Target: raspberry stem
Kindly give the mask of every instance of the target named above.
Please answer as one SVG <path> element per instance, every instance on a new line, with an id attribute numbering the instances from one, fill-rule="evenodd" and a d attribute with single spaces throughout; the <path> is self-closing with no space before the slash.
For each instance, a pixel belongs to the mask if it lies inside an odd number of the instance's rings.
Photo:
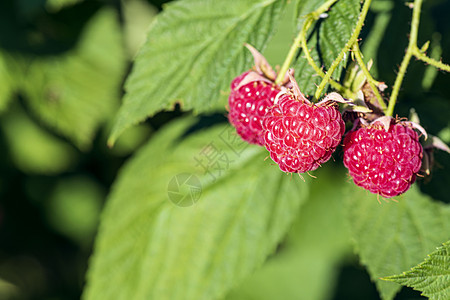
<path id="1" fill-rule="evenodd" d="M 413 49 L 413 55 L 418 59 L 423 61 L 428 64 L 436 67 L 445 71 L 450 72 L 450 65 L 448 65 L 442 62 L 443 61 L 438 61 L 434 59 L 429 57 L 422 52 L 420 50 L 417 46 Z"/>
<path id="2" fill-rule="evenodd" d="M 296 55 L 297 52 L 301 45 L 302 39 L 306 39 L 305 37 L 309 28 L 314 21 L 320 18 L 320 16 L 330 8 L 338 0 L 329 0 L 322 4 L 319 8 L 313 12 L 307 15 L 306 19 L 302 28 L 296 37 L 287 55 L 279 72 L 275 81 L 275 84 L 279 84 L 283 81 L 284 77 Z M 313 67 L 318 74 L 322 72 L 314 63 Z M 339 86 L 336 86 L 337 89 L 340 89 Z"/>
<path id="3" fill-rule="evenodd" d="M 306 38 L 308 30 L 315 20 L 313 16 L 308 14 L 307 18 L 304 23 L 301 34 L 300 33 L 301 39 L 301 47 L 304 52 L 306 58 L 308 62 L 318 75 L 322 77 L 322 78 L 326 76 L 322 69 L 318 67 L 314 60 L 311 56 L 310 52 L 307 46 L 307 42 Z M 339 91 L 345 95 L 347 97 L 353 97 L 353 95 L 348 89 L 337 82 L 331 78 L 329 83 L 330 83 L 333 88 Z"/>
<path id="4" fill-rule="evenodd" d="M 420 20 L 420 15 L 422 3 L 422 0 L 415 0 L 413 6 L 413 15 L 411 24 L 410 37 L 408 45 L 405 56 L 404 56 L 397 75 L 393 88 L 386 113 L 387 116 L 392 116 L 401 85 L 412 56 L 414 56 L 418 59 L 443 70 L 450 72 L 450 66 L 439 61 L 433 59 L 427 56 L 418 48 L 417 43 L 418 31 Z"/>
<path id="5" fill-rule="evenodd" d="M 371 2 L 371 0 L 365 0 L 355 28 L 350 38 L 335 60 L 333 62 L 322 81 L 319 86 L 316 90 L 314 97 L 316 99 L 318 99 L 322 93 L 325 87 L 330 81 L 332 75 L 335 70 L 343 59 L 345 55 L 353 46 L 357 41 L 367 15 Z"/>
<path id="6" fill-rule="evenodd" d="M 353 55 L 354 53 L 356 59 L 370 86 L 374 93 L 380 108 L 384 111 L 388 108 L 387 107 L 383 99 L 380 94 L 378 89 L 375 84 L 377 83 L 371 75 L 364 62 L 361 53 L 358 43 L 353 44 Z"/>

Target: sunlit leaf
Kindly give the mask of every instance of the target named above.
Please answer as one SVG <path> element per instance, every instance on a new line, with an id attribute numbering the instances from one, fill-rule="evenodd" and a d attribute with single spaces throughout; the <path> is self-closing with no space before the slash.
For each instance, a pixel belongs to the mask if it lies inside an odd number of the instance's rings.
<path id="1" fill-rule="evenodd" d="M 217 125 L 210 129 L 191 132 L 199 125 L 189 128 L 195 120 L 190 118 L 172 124 L 156 136 L 125 166 L 107 202 L 89 271 L 84 299 L 214 299 L 221 296 L 262 264 L 268 254 L 272 253 L 288 229 L 308 191 L 307 184 L 298 178 L 291 178 L 263 160 L 267 154 L 260 147 L 248 145 L 235 135 L 233 127 L 226 125 Z M 199 163 L 209 167 L 205 172 Z"/>
<path id="2" fill-rule="evenodd" d="M 157 13 L 157 9 L 149 4 L 147 1 L 141 0 L 121 0 L 122 5 L 124 14 L 124 37 L 129 55 L 132 59 L 136 55 L 139 49 L 145 41 L 146 35 L 147 30 L 153 19 Z"/>
<path id="3" fill-rule="evenodd" d="M 345 215 L 341 200 L 344 184 L 346 178 L 341 170 L 326 167 L 315 172 L 316 179 L 310 181 L 310 195 L 307 203 L 301 206 L 301 210 L 287 236 L 286 240 L 282 242 L 277 253 L 270 257 L 260 270 L 256 272 L 231 292 L 227 299 L 233 300 L 240 299 L 257 299 L 261 300 L 284 299 L 330 299 L 337 278 L 337 266 L 345 254 L 351 251 L 349 235 L 345 222 Z"/>
<path id="4" fill-rule="evenodd" d="M 109 141 L 111 145 L 124 130 L 163 109 L 169 109 L 179 102 L 184 110 L 192 109 L 197 112 L 204 112 L 218 107 L 225 109 L 224 93 L 228 91 L 230 82 L 237 75 L 252 66 L 250 54 L 242 44 L 249 43 L 261 51 L 274 29 L 286 1 L 264 0 L 248 0 L 236 1 L 231 5 L 228 1 L 216 0 L 186 0 L 171 3 L 166 6 L 164 12 L 157 16 L 148 34 L 147 40 L 136 59 L 133 70 L 126 83 L 126 94 Z"/>
<path id="5" fill-rule="evenodd" d="M 117 107 L 121 81 L 125 65 L 124 53 L 116 13 L 110 9 L 105 9 L 98 12 L 87 25 L 75 50 L 57 57 L 37 58 L 32 60 L 29 67 L 26 71 L 25 88 L 26 99 L 33 110 L 43 121 L 60 133 L 68 137 L 81 149 L 87 149 L 99 125 L 110 117 Z"/>
<path id="6" fill-rule="evenodd" d="M 48 221 L 55 230 L 67 236 L 83 246 L 88 246 L 92 241 L 98 223 L 101 206 L 104 195 L 104 191 L 100 185 L 93 178 L 84 176 L 75 176 L 61 179 L 56 183 L 53 191 L 45 206 Z"/>
<path id="7" fill-rule="evenodd" d="M 421 263 L 410 270 L 400 275 L 390 276 L 382 279 L 391 281 L 414 288 L 414 289 L 424 292 L 421 294 L 428 297 L 431 299 L 450 299 L 450 241 L 448 241 L 434 251 Z"/>
<path id="8" fill-rule="evenodd" d="M 398 198 L 398 202 L 378 202 L 376 195 L 350 184 L 346 202 L 346 208 L 352 236 L 355 242 L 357 252 L 362 263 L 366 266 L 371 277 L 375 282 L 383 299 L 392 299 L 401 286 L 394 283 L 382 281 L 378 278 L 399 273 L 412 267 L 417 264 L 429 253 L 444 241 L 448 240 L 450 231 L 450 206 L 435 202 L 430 198 L 420 192 L 415 185 L 406 193 Z"/>
<path id="9" fill-rule="evenodd" d="M 66 142 L 54 136 L 34 122 L 21 110 L 15 107 L 2 117 L 0 124 L 7 140 L 9 152 L 16 167 L 26 173 L 49 174 L 56 174 L 68 169 L 73 164 L 77 157 L 77 154 L 74 148 Z"/>
<path id="10" fill-rule="evenodd" d="M 357 21 L 360 9 L 360 0 L 342 0 L 337 2 L 327 14 L 327 17 L 318 21 L 317 26 L 313 29 L 308 42 L 308 47 L 314 60 L 319 68 L 324 67 L 324 72 L 328 69 L 346 43 L 350 37 Z M 311 95 L 316 89 L 316 85 L 320 84 L 321 80 L 320 76 L 316 75 L 315 71 L 308 63 L 302 52 L 298 58 L 294 65 L 296 78 L 303 93 Z M 312 1 L 300 1 L 298 3 L 297 12 L 299 21 L 298 26 L 302 25 L 305 15 L 313 11 L 319 7 L 322 2 Z M 339 65 L 333 74 L 333 78 L 339 80 L 343 69 L 346 64 L 348 57 L 346 57 Z"/>

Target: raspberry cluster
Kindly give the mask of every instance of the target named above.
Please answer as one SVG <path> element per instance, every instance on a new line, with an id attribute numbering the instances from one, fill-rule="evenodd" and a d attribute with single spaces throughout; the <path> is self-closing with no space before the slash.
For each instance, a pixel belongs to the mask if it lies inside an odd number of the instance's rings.
<path id="1" fill-rule="evenodd" d="M 274 83 L 276 75 L 262 55 L 251 46 L 246 45 L 255 57 L 255 66 L 253 70 L 241 74 L 231 82 L 231 92 L 228 100 L 229 108 L 228 121 L 235 127 L 238 134 L 247 142 L 265 147 L 269 151 L 271 159 L 280 166 L 281 171 L 288 173 L 302 173 L 315 170 L 322 164 L 328 161 L 340 143 L 345 132 L 345 124 L 336 102 L 352 103 L 336 93 L 331 93 L 318 103 L 311 103 L 301 92 L 291 73 L 287 74 L 281 84 Z M 361 118 L 357 119 L 358 125 L 346 134 L 344 141 L 344 164 L 355 184 L 383 197 L 390 198 L 406 192 L 415 181 L 422 165 L 423 149 L 419 141 L 419 136 L 414 129 L 418 129 L 426 135 L 425 131 L 418 124 L 382 116 L 368 124 L 363 113 Z"/>

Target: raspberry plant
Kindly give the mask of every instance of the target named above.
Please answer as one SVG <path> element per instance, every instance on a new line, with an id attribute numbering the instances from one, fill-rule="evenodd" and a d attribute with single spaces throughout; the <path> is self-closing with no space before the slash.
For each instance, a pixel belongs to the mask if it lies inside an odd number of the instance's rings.
<path id="1" fill-rule="evenodd" d="M 0 229 L 12 228 L 30 216 L 10 217 L 11 207 L 21 206 L 11 200 L 13 180 L 24 178 L 19 187 L 34 198 L 27 207 L 38 207 L 45 225 L 77 245 L 89 259 L 81 298 L 85 299 L 342 299 L 357 298 L 406 299 L 421 296 L 405 286 L 412 287 L 432 299 L 448 299 L 450 282 L 446 273 L 449 259 L 450 213 L 448 188 L 450 163 L 448 110 L 449 47 L 448 4 L 442 3 L 354 0 L 175 0 L 144 16 L 146 20 L 154 18 L 139 52 L 133 29 L 146 30 L 147 24 L 138 24 L 145 0 L 124 0 L 112 7 L 103 2 L 47 0 L 44 13 L 29 30 L 33 14 L 22 12 L 27 19 L 18 25 L 27 34 L 0 35 L 2 42 L 21 36 L 35 48 L 13 52 L 14 47 L 0 47 L 0 103 L 3 155 L 17 171 L 2 176 L 0 212 Z M 24 265 L 3 260 L 16 247 L 14 237 L 24 233 L 0 232 L 5 241 L 0 257 L 0 295 L 30 290 L 7 272 Z M 46 53 L 40 46 L 50 38 L 49 45 L 65 30 L 78 39 Z M 99 218 L 102 190 L 97 180 L 101 175 L 114 182 Z M 76 20 L 77 29 L 61 26 L 58 20 L 87 9 L 90 15 Z M 0 3 L 0 19 L 6 19 L 11 4 Z M 117 105 L 122 80 L 126 75 L 122 105 Z M 61 257 L 50 245 L 43 253 L 48 257 Z M 86 177 L 86 167 L 103 168 Z M 358 271 L 358 278 L 350 278 L 345 270 Z M 25 298 L 43 298 L 40 294 L 23 294 Z M 125 74 L 127 60 L 133 60 L 129 73 Z M 356 282 L 368 285 L 369 289 L 355 288 Z M 89 237 L 96 235 L 91 254 Z M 41 248 L 49 239 L 37 241 Z M 50 180 L 51 188 L 40 186 Z M 59 298 L 55 293 L 44 297 Z M 148 140 L 139 148 L 139 141 Z"/>
<path id="2" fill-rule="evenodd" d="M 291 224 L 295 224 L 288 236 L 291 251 L 306 251 L 296 243 L 303 229 L 295 218 L 305 209 L 315 209 L 323 204 L 312 202 L 307 188 L 320 184 L 325 170 L 311 175 L 317 179 L 305 178 L 305 182 L 286 177 L 277 168 L 264 161 L 269 155 L 283 172 L 300 173 L 315 170 L 333 156 L 334 164 L 342 164 L 342 151 L 335 152 L 345 131 L 341 111 L 350 127 L 393 116 L 402 81 L 412 56 L 444 71 L 450 71 L 450 66 L 425 55 L 426 46 L 420 50 L 416 47 L 421 4 L 420 0 L 414 2 L 409 44 L 392 89 L 372 76 L 369 60 L 377 57 L 364 57 L 360 48 L 362 32 L 372 1 L 330 0 L 315 5 L 299 3 L 297 7 L 298 33 L 275 77 L 275 73 L 264 59 L 256 60 L 253 69 L 243 45 L 247 43 L 262 51 L 285 8 L 285 1 L 241 1 L 237 5 L 212 0 L 206 7 L 202 1 L 181 1 L 168 7 L 151 29 L 126 84 L 126 94 L 109 141 L 111 145 L 125 129 L 182 99 L 181 107 L 199 114 L 224 109 L 223 95 L 228 97 L 230 125 L 220 125 L 190 134 L 175 146 L 171 143 L 197 121 L 191 116 L 168 127 L 134 158 L 124 172 L 105 212 L 88 278 L 86 299 L 95 299 L 104 295 L 115 295 L 118 291 L 107 287 L 121 278 L 121 273 L 132 274 L 133 288 L 119 292 L 122 297 L 208 299 L 225 296 L 238 297 L 260 280 L 272 280 L 287 270 L 273 262 L 277 271 L 261 268 L 253 277 L 249 277 L 282 240 Z M 352 239 L 360 261 L 367 269 L 383 299 L 392 299 L 401 287 L 378 279 L 404 271 L 421 261 L 424 256 L 450 237 L 450 212 L 446 204 L 434 202 L 415 187 L 406 192 L 417 177 L 426 174 L 420 171 L 423 150 L 414 127 L 394 122 L 382 129 L 370 124 L 387 141 L 369 150 L 389 155 L 384 148 L 390 141 L 406 152 L 392 152 L 392 169 L 378 169 L 367 175 L 357 174 L 348 157 L 356 153 L 355 144 L 346 143 L 344 158 L 356 183 L 375 193 L 366 192 L 344 179 L 346 175 L 339 173 L 334 191 L 342 203 L 342 216 L 349 225 L 349 233 L 340 227 L 339 237 L 345 240 Z M 161 202 L 164 192 L 163 185 L 175 169 L 179 172 L 193 172 L 202 178 L 204 197 L 191 209 L 180 209 Z M 126 263 L 103 257 L 117 239 L 126 238 L 127 232 L 115 229 L 132 224 L 138 234 L 128 245 L 114 252 L 117 257 L 131 257 Z M 139 190 L 139 205 L 129 208 L 128 217 L 119 217 L 123 212 L 122 202 L 130 190 Z M 219 148 L 217 164 L 206 167 L 200 161 L 203 153 L 211 153 Z M 216 20 L 200 18 L 211 9 L 216 12 L 227 11 L 227 16 L 240 16 Z M 298 83 L 280 88 L 291 67 Z M 360 163 L 374 159 L 377 167 L 385 160 L 365 151 Z M 376 200 L 404 194 L 393 203 L 385 204 Z M 177 41 L 185 34 L 195 44 L 191 47 Z M 379 177 L 385 175 L 390 185 L 375 186 Z M 332 215 L 339 212 L 325 208 L 317 214 Z M 165 40 L 163 32 L 174 31 L 171 41 Z M 330 103 L 328 98 L 342 98 L 341 104 Z M 193 57 L 192 64 L 179 64 L 187 57 Z M 156 81 L 147 86 L 141 83 L 151 77 Z M 162 148 L 167 155 L 153 159 Z M 226 191 L 226 200 L 219 200 L 220 191 Z M 222 29 L 216 33 L 211 31 L 212 24 Z M 268 154 L 261 148 L 263 135 Z M 158 61 L 172 62 L 168 65 L 152 63 Z M 409 166 L 397 165 L 408 159 Z M 256 292 L 250 292 L 257 297 L 267 298 Z M 347 141 L 352 140 L 353 133 L 348 133 Z M 178 63 L 176 53 L 183 53 Z M 143 183 L 150 177 L 153 184 Z M 404 131 L 410 140 L 404 142 Z M 366 131 L 357 126 L 355 132 Z M 349 67 L 353 60 L 358 67 Z M 131 184 L 131 178 L 141 178 Z M 178 27 L 179 21 L 188 26 Z M 154 199 L 145 195 L 159 195 Z M 306 268 L 301 262 L 297 268 Z M 177 18 L 183 10 L 182 20 Z M 324 197 L 315 201 L 328 201 Z"/>

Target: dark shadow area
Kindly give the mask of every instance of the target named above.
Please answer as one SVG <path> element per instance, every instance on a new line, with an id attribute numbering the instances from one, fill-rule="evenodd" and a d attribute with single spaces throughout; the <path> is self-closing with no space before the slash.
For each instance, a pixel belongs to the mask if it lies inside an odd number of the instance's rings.
<path id="1" fill-rule="evenodd" d="M 84 1 L 54 13 L 49 13 L 44 7 L 44 3 L 37 3 L 34 1 L 0 1 L 0 47 L 12 52 L 40 55 L 54 55 L 62 53 L 71 49 L 75 46 L 86 24 L 102 5 L 99 1 Z"/>
<path id="2" fill-rule="evenodd" d="M 332 300 L 379 300 L 379 296 L 375 286 L 371 281 L 370 278 L 365 269 L 360 266 L 353 264 L 347 264 L 341 267 L 336 285 L 336 289 Z"/>
<path id="3" fill-rule="evenodd" d="M 204 115 L 199 115 L 197 119 L 197 122 L 190 127 L 179 137 L 177 142 L 178 142 L 196 133 L 197 132 L 210 127 L 214 126 L 218 124 L 225 124 L 229 121 L 224 113 L 214 113 L 216 114 Z"/>
<path id="4" fill-rule="evenodd" d="M 375 285 L 371 280 L 366 270 L 361 266 L 350 263 L 341 267 L 334 295 L 332 300 L 379 300 L 380 298 Z M 396 295 L 395 300 L 428 299 L 419 294 L 421 293 L 405 287 Z"/>

